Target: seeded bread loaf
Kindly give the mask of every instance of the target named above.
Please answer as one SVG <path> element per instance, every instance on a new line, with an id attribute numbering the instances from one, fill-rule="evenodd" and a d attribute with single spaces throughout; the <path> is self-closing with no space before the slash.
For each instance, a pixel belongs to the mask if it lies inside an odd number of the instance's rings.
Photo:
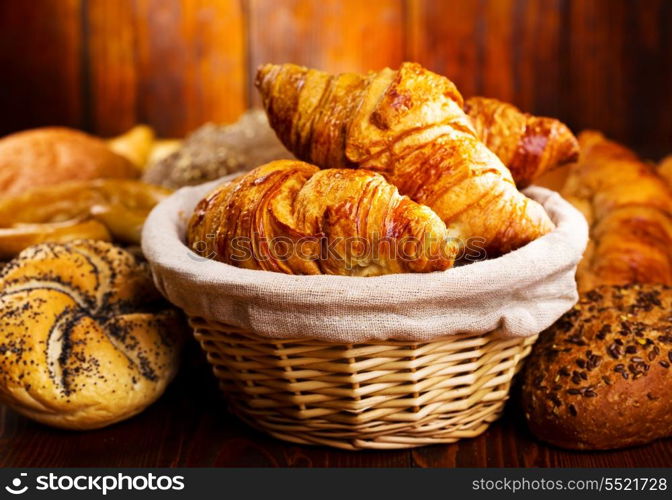
<path id="1" fill-rule="evenodd" d="M 188 136 L 180 148 L 149 166 L 143 177 L 145 182 L 175 189 L 189 185 L 195 185 L 233 173 L 248 171 L 256 167 L 274 160 L 293 158 L 273 132 L 263 110 L 247 110 L 236 123 L 228 125 L 205 124 Z"/>
<path id="2" fill-rule="evenodd" d="M 523 377 L 522 400 L 526 418 L 533 433 L 541 439 L 559 447 L 575 449 L 612 449 L 647 443 L 656 439 L 672 435 L 672 314 L 672 287 L 661 285 L 635 285 L 609 286 L 605 285 L 583 295 L 578 304 L 542 334 L 526 365 Z"/>
<path id="3" fill-rule="evenodd" d="M 0 275 L 0 401 L 22 414 L 45 424 L 70 429 L 91 429 L 105 426 L 136 415 L 159 397 L 176 372 L 182 329 L 181 317 L 164 303 L 154 287 L 146 265 L 129 252 L 103 241 L 79 240 L 63 244 L 45 244 L 29 247 L 5 267 Z"/>

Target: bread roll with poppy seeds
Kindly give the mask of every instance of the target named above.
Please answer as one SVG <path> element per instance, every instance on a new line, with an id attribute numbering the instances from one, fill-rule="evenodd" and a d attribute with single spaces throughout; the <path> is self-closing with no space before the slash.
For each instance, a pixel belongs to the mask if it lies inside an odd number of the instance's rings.
<path id="1" fill-rule="evenodd" d="M 583 295 L 578 304 L 541 335 L 527 362 L 523 377 L 522 402 L 526 418 L 533 433 L 542 440 L 563 448 L 591 450 L 619 448 L 643 444 L 672 434 L 672 287 L 652 284 L 634 284 L 618 286 L 601 286 Z"/>
<path id="2" fill-rule="evenodd" d="M 0 275 L 0 400 L 21 414 L 48 425 L 71 429 L 89 429 L 102 427 L 136 415 L 159 397 L 176 372 L 182 329 L 182 320 L 176 311 L 166 306 L 155 289 L 146 265 L 130 253 L 107 242 L 88 240 L 79 240 L 63 244 L 43 244 L 29 247 L 3 269 Z"/>

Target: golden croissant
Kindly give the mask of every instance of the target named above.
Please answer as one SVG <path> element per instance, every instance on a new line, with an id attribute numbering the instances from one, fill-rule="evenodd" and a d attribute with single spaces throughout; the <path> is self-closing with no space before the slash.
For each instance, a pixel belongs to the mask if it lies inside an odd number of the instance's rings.
<path id="1" fill-rule="evenodd" d="M 219 187 L 199 202 L 188 225 L 187 238 L 189 247 L 200 255 L 244 268 L 282 272 L 288 274 L 326 274 L 368 276 L 406 272 L 428 272 L 447 269 L 452 266 L 459 248 L 457 238 L 449 233 L 445 225 L 433 211 L 403 196 L 379 174 L 362 170 L 335 169 L 323 170 L 303 162 L 292 160 L 279 160 L 259 167 Z"/>
<path id="2" fill-rule="evenodd" d="M 580 134 L 581 155 L 579 163 L 573 165 L 562 195 L 581 210 L 589 223 L 591 240 L 578 269 L 577 280 L 580 291 L 586 291 L 601 285 L 618 285 L 630 283 L 658 283 L 672 285 L 672 193 L 662 178 L 657 175 L 651 167 L 640 160 L 633 152 L 618 144 L 608 140 L 600 132 L 586 131 Z"/>
<path id="3" fill-rule="evenodd" d="M 527 186 L 546 171 L 578 159 L 579 151 L 578 141 L 566 125 L 556 119 L 536 116 L 522 112 L 513 105 L 495 99 L 480 97 L 473 97 L 466 100 L 464 110 L 471 119 L 478 137 L 496 154 L 509 169 L 518 187 L 522 188 Z"/>
<path id="4" fill-rule="evenodd" d="M 659 164 L 657 169 L 657 173 L 665 180 L 668 186 L 672 187 L 672 155 L 668 155 L 667 157 L 663 158 Z"/>
<path id="5" fill-rule="evenodd" d="M 470 118 L 464 113 L 462 97 L 452 82 L 413 63 L 404 63 L 398 71 L 387 69 L 366 75 L 352 74 L 333 75 L 291 64 L 262 66 L 258 72 L 256 82 L 272 126 L 286 147 L 299 158 L 324 168 L 362 168 L 381 173 L 406 196 L 433 209 L 451 230 L 465 237 L 468 246 L 482 249 L 492 256 L 516 249 L 552 230 L 553 224 L 541 206 L 518 191 L 509 171 L 477 136 Z"/>

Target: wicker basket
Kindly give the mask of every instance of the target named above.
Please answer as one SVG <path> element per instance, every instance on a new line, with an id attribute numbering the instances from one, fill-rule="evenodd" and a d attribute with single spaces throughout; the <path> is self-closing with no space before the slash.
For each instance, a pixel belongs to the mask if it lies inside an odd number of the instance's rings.
<path id="1" fill-rule="evenodd" d="M 199 257 L 184 246 L 185 214 L 190 214 L 197 201 L 215 185 L 211 184 L 180 190 L 157 206 L 144 224 L 142 247 L 152 268 L 158 289 L 172 302 L 184 310 L 234 412 L 251 425 L 281 439 L 297 443 L 334 446 L 345 449 L 394 449 L 449 442 L 479 435 L 499 416 L 509 391 L 511 381 L 538 334 L 570 308 L 577 298 L 574 275 L 588 236 L 584 218 L 556 194 L 538 187 L 527 192 L 543 204 L 557 225 L 556 230 L 515 252 L 441 273 L 395 275 L 367 278 L 332 276 L 295 276 L 243 269 Z"/>
<path id="2" fill-rule="evenodd" d="M 445 337 L 429 343 L 385 342 L 350 345 L 291 339 L 270 341 L 223 323 L 202 318 L 191 318 L 190 322 L 234 413 L 249 424 L 281 439 L 302 444 L 326 445 L 350 450 L 367 449 L 395 449 L 451 442 L 480 435 L 499 416 L 508 395 L 511 381 L 537 337 L 502 338 L 494 332 L 484 335 L 462 335 Z"/>

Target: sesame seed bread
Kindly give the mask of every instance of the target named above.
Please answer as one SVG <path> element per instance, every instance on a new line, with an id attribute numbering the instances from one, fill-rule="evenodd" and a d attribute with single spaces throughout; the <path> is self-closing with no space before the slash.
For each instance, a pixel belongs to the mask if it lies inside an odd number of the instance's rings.
<path id="1" fill-rule="evenodd" d="M 560 447 L 574 449 L 612 449 L 641 444 L 672 435 L 672 398 L 669 391 L 672 386 L 672 287 L 662 285 L 634 284 L 619 286 L 601 286 L 583 295 L 578 304 L 542 334 L 527 362 L 523 376 L 522 401 L 526 418 L 533 433 L 541 439 Z"/>
<path id="2" fill-rule="evenodd" d="M 130 253 L 107 242 L 88 240 L 80 240 L 64 244 L 42 244 L 27 248 L 0 272 L 0 399 L 18 412 L 45 424 L 70 429 L 89 429 L 102 427 L 137 414 L 159 397 L 176 372 L 182 328 L 181 318 L 174 310 L 165 308 L 151 281 L 146 265 Z"/>

